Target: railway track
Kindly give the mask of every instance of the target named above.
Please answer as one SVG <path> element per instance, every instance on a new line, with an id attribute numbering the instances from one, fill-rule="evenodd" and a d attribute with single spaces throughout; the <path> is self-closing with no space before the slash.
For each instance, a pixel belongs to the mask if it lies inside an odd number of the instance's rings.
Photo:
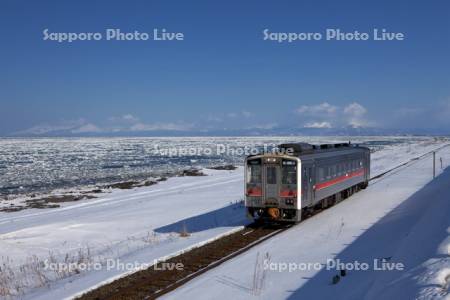
<path id="1" fill-rule="evenodd" d="M 154 299 L 173 290 L 195 277 L 246 251 L 252 247 L 286 230 L 292 226 L 287 224 L 278 224 L 273 225 L 253 223 L 241 230 L 172 258 L 164 262 L 165 265 L 170 265 L 174 266 L 181 263 L 184 266 L 178 270 L 176 268 L 161 270 L 162 266 L 155 265 L 147 269 L 139 271 L 93 290 L 77 298 L 83 300 L 96 300 L 141 299 Z"/>
<path id="2" fill-rule="evenodd" d="M 157 265 L 137 272 L 109 283 L 80 296 L 75 299 L 84 300 L 93 300 L 146 299 L 155 299 L 173 290 L 201 274 L 246 251 L 251 248 L 288 229 L 295 225 L 287 224 L 283 224 L 273 225 L 257 223 L 252 223 L 241 230 L 189 251 L 169 259 L 163 263 L 174 265 L 181 263 L 184 267 L 180 270 L 174 269 L 165 269 L 161 270 Z M 392 168 L 371 178 L 370 181 L 380 178 L 402 167 L 405 167 L 429 155 L 434 151 L 438 151 L 445 147 L 450 146 L 450 143 L 439 148 L 424 154 Z M 315 215 L 324 209 L 317 209 L 306 217 L 305 220 Z"/>

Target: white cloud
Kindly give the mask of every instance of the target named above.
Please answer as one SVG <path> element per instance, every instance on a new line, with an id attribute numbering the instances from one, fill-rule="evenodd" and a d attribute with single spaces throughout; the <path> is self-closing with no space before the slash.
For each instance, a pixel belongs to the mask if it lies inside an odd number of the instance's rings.
<path id="1" fill-rule="evenodd" d="M 161 130 L 186 131 L 190 130 L 194 127 L 193 124 L 175 123 L 159 123 L 149 124 L 141 123 L 137 123 L 130 127 L 130 131 L 154 131 Z"/>
<path id="2" fill-rule="evenodd" d="M 105 131 L 120 132 L 125 132 L 130 131 L 134 132 L 145 131 L 156 131 L 160 130 L 177 131 L 185 131 L 193 129 L 195 125 L 182 122 L 167 122 L 147 123 L 141 120 L 137 117 L 131 114 L 125 114 L 118 117 L 112 117 L 108 119 L 114 123 L 116 123 L 111 127 Z"/>
<path id="3" fill-rule="evenodd" d="M 110 121 L 116 123 L 130 123 L 132 124 L 137 123 L 141 120 L 139 118 L 131 114 L 125 114 L 121 116 L 114 116 L 109 118 Z"/>
<path id="4" fill-rule="evenodd" d="M 352 116 L 361 116 L 367 113 L 367 109 L 365 108 L 361 105 L 359 103 L 353 102 L 344 108 L 344 113 L 345 113 Z"/>
<path id="5" fill-rule="evenodd" d="M 248 129 L 273 129 L 279 126 L 278 125 L 277 123 L 269 123 L 267 124 L 261 124 L 253 125 L 246 128 Z"/>
<path id="6" fill-rule="evenodd" d="M 368 121 L 365 118 L 365 114 L 367 113 L 367 109 L 360 104 L 355 102 L 353 102 L 344 108 L 344 114 L 348 115 L 347 125 L 351 125 L 350 126 L 355 128 L 362 127 L 368 125 Z"/>
<path id="7" fill-rule="evenodd" d="M 242 116 L 248 118 L 253 116 L 254 114 L 250 112 L 244 110 L 244 111 L 241 112 Z"/>
<path id="8" fill-rule="evenodd" d="M 335 113 L 338 109 L 338 107 L 330 104 L 327 102 L 323 102 L 323 103 L 316 105 L 304 105 L 298 108 L 296 111 L 298 114 L 315 115 L 326 114 L 330 115 Z"/>
<path id="9" fill-rule="evenodd" d="M 134 116 L 130 114 L 125 114 L 127 115 L 123 115 L 122 118 L 124 120 L 130 122 L 138 122 L 139 120 L 139 118 Z"/>
<path id="10" fill-rule="evenodd" d="M 223 122 L 223 119 L 220 117 L 210 115 L 209 117 L 208 115 L 207 121 L 214 122 Z"/>
<path id="11" fill-rule="evenodd" d="M 325 122 L 325 121 L 323 122 L 313 122 L 307 123 L 303 126 L 306 128 L 332 128 L 331 124 L 329 122 Z"/>
<path id="12" fill-rule="evenodd" d="M 244 118 L 249 118 L 253 116 L 254 116 L 254 114 L 248 111 L 244 110 L 240 112 L 231 112 L 226 114 L 226 117 L 231 118 L 243 117 Z"/>
<path id="13" fill-rule="evenodd" d="M 371 123 L 366 118 L 367 110 L 364 106 L 356 102 L 351 103 L 343 107 L 331 104 L 327 102 L 324 102 L 316 105 L 304 105 L 297 108 L 295 112 L 301 116 L 306 128 L 331 128 L 333 123 L 334 126 L 345 126 L 360 127 L 369 125 Z"/>

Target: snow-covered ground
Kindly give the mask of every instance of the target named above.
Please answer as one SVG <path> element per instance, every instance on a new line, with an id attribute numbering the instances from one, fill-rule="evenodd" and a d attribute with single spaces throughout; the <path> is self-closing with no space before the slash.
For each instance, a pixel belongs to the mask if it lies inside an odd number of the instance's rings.
<path id="1" fill-rule="evenodd" d="M 13 213 L 0 213 L 0 268 L 0 297 L 8 292 L 21 294 L 22 299 L 60 299 L 71 296 L 128 272 L 129 268 L 119 267 L 108 270 L 104 267 L 108 259 L 119 259 L 121 263 L 151 263 L 156 259 L 174 254 L 209 240 L 238 229 L 247 223 L 241 201 L 243 194 L 243 169 L 239 168 L 235 171 L 222 171 L 204 170 L 209 176 L 191 177 L 173 177 L 156 185 L 128 190 L 115 190 L 111 193 L 100 194 L 99 198 L 71 203 L 63 203 L 61 208 L 40 210 L 31 209 Z M 383 216 L 428 182 L 429 175 L 416 166 L 431 164 L 420 161 L 402 171 L 412 175 L 411 180 L 397 171 L 387 178 L 395 178 L 405 186 L 400 189 L 397 182 L 381 179 L 364 192 L 321 214 L 320 221 L 309 220 L 294 229 L 311 228 L 315 231 L 301 239 L 291 240 L 297 252 L 315 255 L 304 257 L 310 259 L 319 258 L 331 251 L 340 252 L 343 243 L 351 243 L 356 230 L 360 234 L 362 229 L 370 228 L 370 224 Z M 420 139 L 409 142 L 382 146 L 373 153 L 371 170 L 373 176 L 390 168 L 441 146 L 443 141 L 428 139 Z M 226 293 L 244 297 L 250 294 L 231 288 L 233 284 L 225 280 L 221 283 L 208 273 L 183 289 L 195 294 L 194 284 L 201 284 L 202 280 L 212 280 L 211 290 L 213 294 L 226 287 Z M 89 270 L 54 271 L 42 268 L 43 261 L 54 263 L 74 263 L 85 262 L 94 267 Z M 269 273 L 265 287 L 260 294 L 265 297 L 268 290 L 277 291 L 288 285 L 292 293 L 302 286 L 307 286 L 300 280 L 270 286 L 272 276 L 279 276 Z M 237 282 L 242 279 L 245 284 L 247 274 L 253 273 L 256 249 L 242 256 L 250 259 L 244 265 L 253 265 L 248 272 L 236 277 Z M 366 207 L 362 204 L 379 202 L 386 204 Z M 360 214 L 345 215 L 354 209 L 364 211 Z M 381 201 L 376 197 L 377 192 L 386 194 Z M 178 232 L 189 231 L 189 237 L 182 237 Z M 276 251 L 268 251 L 274 261 Z M 450 162 L 450 157 L 446 154 L 443 162 Z M 284 292 L 276 296 L 288 297 Z M 103 266 L 98 270 L 94 268 L 99 264 Z M 212 272 L 220 272 L 222 267 Z M 309 244 L 315 247 L 300 246 Z M 232 265 L 233 261 L 223 267 Z M 280 241 L 281 236 L 274 239 Z"/>
<path id="2" fill-rule="evenodd" d="M 450 280 L 450 168 L 443 171 L 438 168 L 439 177 L 432 181 L 432 156 L 427 156 L 376 180 L 365 190 L 277 236 L 253 248 L 249 251 L 196 278 L 163 298 L 168 299 L 231 299 L 417 299 L 448 299 Z M 333 277 L 339 273 L 337 262 L 348 264 L 344 267 L 348 273 L 336 284 L 332 284 Z M 441 156 L 447 167 L 450 160 L 450 146 L 436 153 L 438 160 Z"/>
<path id="3" fill-rule="evenodd" d="M 62 208 L 39 211 L 35 210 L 0 214 L 0 256 L 8 266 L 24 265 L 29 267 L 23 272 L 17 272 L 10 282 L 13 287 L 15 283 L 22 287 L 39 285 L 41 276 L 58 278 L 69 274 L 46 272 L 45 270 L 33 271 L 38 262 L 33 259 L 33 255 L 42 262 L 47 259 L 51 262 L 88 262 L 95 266 L 95 262 L 104 263 L 106 259 L 114 259 L 119 258 L 121 263 L 137 262 L 144 263 L 152 263 L 154 259 L 178 252 L 191 246 L 238 228 L 246 223 L 239 201 L 243 196 L 242 167 L 236 171 L 220 171 L 206 170 L 209 176 L 193 177 L 176 177 L 149 187 L 138 188 L 132 191 L 118 190 L 94 200 L 80 202 L 76 204 L 69 204 Z M 113 268 L 107 272 L 104 267 L 101 271 L 84 272 L 57 283 L 40 289 L 33 294 L 29 294 L 27 298 L 38 299 L 58 299 L 68 296 L 125 272 L 126 268 Z M 185 229 L 191 234 L 187 237 L 182 237 L 177 233 Z M 0 277 L 0 284 L 7 279 L 8 274 L 3 271 Z"/>

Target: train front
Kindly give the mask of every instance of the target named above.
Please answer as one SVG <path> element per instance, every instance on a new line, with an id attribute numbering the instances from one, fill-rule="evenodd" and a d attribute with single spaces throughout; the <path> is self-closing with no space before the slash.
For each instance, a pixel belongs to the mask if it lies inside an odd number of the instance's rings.
<path id="1" fill-rule="evenodd" d="M 248 216 L 253 219 L 262 219 L 274 221 L 288 221 L 295 222 L 300 221 L 301 216 L 300 212 L 301 206 L 301 161 L 297 157 L 284 155 L 265 154 L 248 157 L 245 162 L 246 166 L 245 176 L 246 180 L 245 189 L 246 198 L 245 202 Z"/>

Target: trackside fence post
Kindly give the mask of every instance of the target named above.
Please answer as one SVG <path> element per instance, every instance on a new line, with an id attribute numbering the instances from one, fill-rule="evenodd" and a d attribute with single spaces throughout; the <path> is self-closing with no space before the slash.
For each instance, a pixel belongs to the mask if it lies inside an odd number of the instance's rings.
<path id="1" fill-rule="evenodd" d="M 436 161 L 436 153 L 437 152 L 433 151 L 433 179 L 435 179 L 436 164 L 435 159 Z"/>

